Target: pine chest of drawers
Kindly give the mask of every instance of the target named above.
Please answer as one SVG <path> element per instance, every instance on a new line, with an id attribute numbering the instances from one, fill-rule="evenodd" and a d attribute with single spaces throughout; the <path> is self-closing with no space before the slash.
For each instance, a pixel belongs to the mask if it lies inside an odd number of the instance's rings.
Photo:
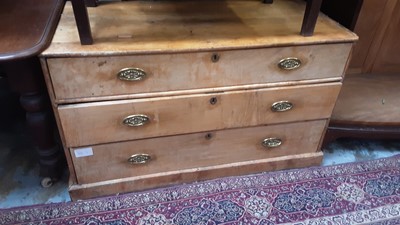
<path id="1" fill-rule="evenodd" d="M 352 46 L 357 37 L 325 16 L 320 16 L 314 36 L 304 37 L 297 34 L 304 10 L 303 1 L 276 0 L 273 5 L 264 5 L 257 1 L 195 1 L 169 2 L 139 1 L 108 4 L 89 10 L 95 43 L 88 46 L 80 46 L 70 5 L 67 4 L 51 46 L 40 56 L 70 170 L 70 194 L 73 199 L 79 199 L 145 189 L 201 180 L 273 170 L 310 166 L 320 164 L 322 157 L 319 147 L 341 87 L 341 83 Z"/>

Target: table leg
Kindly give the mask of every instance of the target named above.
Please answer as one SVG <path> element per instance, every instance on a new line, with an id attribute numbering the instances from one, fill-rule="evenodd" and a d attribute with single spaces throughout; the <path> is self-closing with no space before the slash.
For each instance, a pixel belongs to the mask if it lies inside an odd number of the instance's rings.
<path id="1" fill-rule="evenodd" d="M 26 119 L 27 127 L 31 135 L 33 144 L 35 145 L 39 157 L 40 171 L 40 176 L 44 178 L 41 184 L 45 187 L 52 186 L 50 185 L 62 175 L 62 169 L 66 166 L 62 163 L 63 155 L 55 138 L 56 136 L 53 115 L 51 111 L 50 103 L 44 83 L 43 77 L 38 58 L 31 58 L 29 59 L 7 62 L 4 67 L 6 73 L 12 89 L 20 94 L 20 102 L 26 113 Z"/>

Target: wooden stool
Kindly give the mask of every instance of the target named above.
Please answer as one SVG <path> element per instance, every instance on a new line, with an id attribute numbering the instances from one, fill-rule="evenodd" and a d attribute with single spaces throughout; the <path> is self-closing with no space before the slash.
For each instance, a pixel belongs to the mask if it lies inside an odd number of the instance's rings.
<path id="1" fill-rule="evenodd" d="M 26 113 L 26 118 L 28 127 L 31 133 L 33 142 L 39 155 L 40 166 L 40 175 L 45 177 L 42 181 L 42 186 L 47 187 L 51 185 L 61 174 L 61 169 L 64 165 L 60 163 L 62 156 L 60 148 L 54 138 L 54 124 L 50 105 L 39 61 L 36 56 L 49 45 L 58 22 L 64 5 L 64 0 L 40 0 L 36 1 L 24 0 L 1 0 L 0 5 L 0 62 L 2 67 L 7 75 L 12 89 L 20 94 L 20 102 Z"/>
<path id="2" fill-rule="evenodd" d="M 93 42 L 93 38 L 91 32 L 90 24 L 88 15 L 86 7 L 87 6 L 93 7 L 98 5 L 98 0 L 71 0 L 75 18 L 79 34 L 80 40 L 82 45 L 91 45 Z M 323 0 L 307 0 L 307 3 L 300 33 L 303 36 L 311 36 L 313 35 L 316 23 L 321 6 Z M 262 0 L 263 3 L 268 4 L 272 4 L 274 0 Z"/>

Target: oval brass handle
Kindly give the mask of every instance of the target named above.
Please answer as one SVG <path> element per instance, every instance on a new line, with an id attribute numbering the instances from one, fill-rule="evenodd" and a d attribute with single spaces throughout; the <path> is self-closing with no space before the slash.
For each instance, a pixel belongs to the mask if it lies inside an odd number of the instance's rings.
<path id="1" fill-rule="evenodd" d="M 277 138 L 267 138 L 262 141 L 262 145 L 266 148 L 275 148 L 281 146 L 283 142 L 281 139 Z"/>
<path id="2" fill-rule="evenodd" d="M 278 101 L 280 102 L 276 102 L 272 104 L 271 109 L 274 112 L 283 112 L 291 110 L 293 108 L 293 104 L 291 102 L 287 101 Z"/>
<path id="3" fill-rule="evenodd" d="M 147 74 L 143 69 L 137 68 L 123 68 L 125 69 L 121 69 L 118 73 L 117 76 L 120 80 L 127 81 L 139 81 L 144 79 L 147 75 Z"/>
<path id="4" fill-rule="evenodd" d="M 145 164 L 149 162 L 151 160 L 151 156 L 147 154 L 142 153 L 140 154 L 136 154 L 129 157 L 128 162 L 133 165 L 141 164 Z"/>
<path id="5" fill-rule="evenodd" d="M 150 118 L 148 116 L 139 114 L 137 115 L 132 115 L 128 116 L 123 120 L 123 124 L 129 126 L 133 127 L 142 126 L 150 122 Z"/>
<path id="6" fill-rule="evenodd" d="M 290 58 L 286 58 L 279 61 L 278 66 L 280 69 L 287 70 L 292 70 L 296 69 L 300 67 L 302 63 L 300 59 L 293 57 L 288 57 Z"/>

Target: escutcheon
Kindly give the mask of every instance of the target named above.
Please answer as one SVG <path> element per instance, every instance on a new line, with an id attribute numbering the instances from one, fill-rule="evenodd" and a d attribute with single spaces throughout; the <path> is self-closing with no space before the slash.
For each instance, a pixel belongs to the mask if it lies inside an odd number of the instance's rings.
<path id="1" fill-rule="evenodd" d="M 293 57 L 288 57 L 290 58 L 286 58 L 279 61 L 278 66 L 280 69 L 287 70 L 293 70 L 299 68 L 301 65 L 302 64 L 300 59 Z"/>
<path id="2" fill-rule="evenodd" d="M 132 115 L 128 116 L 123 120 L 123 124 L 129 126 L 134 127 L 143 126 L 148 123 L 150 122 L 150 118 L 148 116 L 139 114 L 137 115 Z"/>
<path id="3" fill-rule="evenodd" d="M 145 164 L 149 162 L 151 160 L 151 156 L 147 154 L 141 153 L 142 154 L 138 154 L 132 155 L 133 156 L 129 157 L 128 162 L 133 165 L 141 164 Z"/>
<path id="4" fill-rule="evenodd" d="M 280 102 L 276 102 L 272 104 L 271 109 L 274 112 L 283 112 L 291 110 L 293 108 L 293 104 L 291 102 L 287 101 L 278 101 Z"/>
<path id="5" fill-rule="evenodd" d="M 127 81 L 138 81 L 142 80 L 147 76 L 146 72 L 142 69 L 138 68 L 123 68 L 125 69 L 121 69 L 118 73 L 117 76 L 120 80 Z"/>
<path id="6" fill-rule="evenodd" d="M 281 139 L 277 138 L 267 138 L 262 141 L 262 145 L 266 148 L 275 148 L 281 146 L 283 142 L 282 141 Z"/>

